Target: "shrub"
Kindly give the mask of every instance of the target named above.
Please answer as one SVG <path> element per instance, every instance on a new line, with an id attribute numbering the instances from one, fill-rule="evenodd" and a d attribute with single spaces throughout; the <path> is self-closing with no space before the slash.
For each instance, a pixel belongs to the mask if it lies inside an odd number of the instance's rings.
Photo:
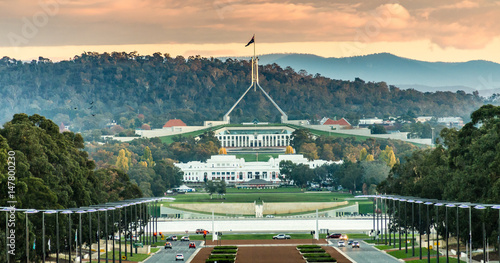
<path id="1" fill-rule="evenodd" d="M 204 262 L 209 263 L 216 263 L 214 262 L 221 263 L 233 263 L 236 261 L 233 259 L 208 259 Z"/>
<path id="2" fill-rule="evenodd" d="M 331 257 L 331 255 L 326 253 L 309 253 L 301 255 L 306 258 L 312 258 L 327 257 Z"/>
<path id="3" fill-rule="evenodd" d="M 319 248 L 315 249 L 301 249 L 300 252 L 303 253 L 325 253 L 325 250 L 321 248 L 317 249 Z"/>
<path id="4" fill-rule="evenodd" d="M 218 254 L 214 254 L 216 255 L 211 255 L 210 254 L 209 259 L 235 259 L 236 255 Z"/>
<path id="5" fill-rule="evenodd" d="M 337 262 L 337 260 L 333 258 L 311 258 L 313 259 L 309 259 L 306 261 L 311 262 Z"/>
<path id="6" fill-rule="evenodd" d="M 296 247 L 299 249 L 308 248 L 321 248 L 321 246 L 317 245 L 300 245 Z"/>
<path id="7" fill-rule="evenodd" d="M 213 249 L 215 250 L 222 249 L 237 249 L 237 246 L 215 246 Z"/>
<path id="8" fill-rule="evenodd" d="M 235 250 L 214 250 L 210 253 L 215 254 L 235 254 L 238 252 Z"/>

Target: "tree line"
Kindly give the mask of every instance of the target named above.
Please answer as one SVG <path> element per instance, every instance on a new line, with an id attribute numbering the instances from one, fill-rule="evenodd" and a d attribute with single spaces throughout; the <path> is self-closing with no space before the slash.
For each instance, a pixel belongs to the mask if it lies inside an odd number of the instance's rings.
<path id="1" fill-rule="evenodd" d="M 441 139 L 435 148 L 415 151 L 402 162 L 395 165 L 391 171 L 388 178 L 377 186 L 378 192 L 382 193 L 449 201 L 492 204 L 500 204 L 500 152 L 498 151 L 500 143 L 500 136 L 498 132 L 500 125 L 500 107 L 491 105 L 485 105 L 471 114 L 471 121 L 459 130 L 453 129 L 443 129 L 440 135 Z M 481 222 L 485 222 L 485 228 L 490 244 L 497 244 L 498 226 L 498 212 L 489 209 L 472 213 L 473 233 L 483 233 Z M 440 209 L 439 221 L 432 220 L 432 225 L 436 225 L 440 234 L 444 235 L 444 209 Z M 448 223 L 451 234 L 456 235 L 456 220 L 455 213 L 452 213 Z M 475 247 L 482 247 L 482 235 L 473 235 L 473 243 Z M 460 238 L 464 241 L 468 239 L 468 228 L 462 227 L 459 232 Z M 468 213 L 460 211 L 461 222 L 468 222 Z M 430 213 L 435 214 L 434 207 Z"/>
<path id="2" fill-rule="evenodd" d="M 55 62 L 42 58 L 25 63 L 5 56 L 0 61 L 0 123 L 7 121 L 14 113 L 24 112 L 30 114 L 37 113 L 51 119 L 56 123 L 70 125 L 72 130 L 80 132 L 87 130 L 100 130 L 111 120 L 115 120 L 125 134 L 128 129 L 145 128 L 161 128 L 166 121 L 173 118 L 181 119 L 189 125 L 200 125 L 203 120 L 219 120 L 250 84 L 251 63 L 247 60 L 206 58 L 198 56 L 182 57 L 172 57 L 168 54 L 140 55 L 136 53 L 115 52 L 109 53 L 86 52 L 67 61 Z M 358 78 L 353 81 L 334 80 L 317 74 L 313 76 L 304 71 L 295 72 L 291 67 L 282 68 L 276 64 L 259 66 L 260 84 L 292 119 L 320 120 L 323 116 L 334 117 L 346 117 L 353 125 L 362 117 L 404 116 L 408 114 L 438 116 L 460 116 L 467 119 L 470 113 L 484 103 L 485 98 L 463 92 L 420 92 L 412 89 L 403 90 L 383 82 L 366 82 Z M 251 91 L 233 112 L 231 119 L 235 123 L 257 119 L 262 121 L 279 122 L 280 114 L 261 93 Z"/>

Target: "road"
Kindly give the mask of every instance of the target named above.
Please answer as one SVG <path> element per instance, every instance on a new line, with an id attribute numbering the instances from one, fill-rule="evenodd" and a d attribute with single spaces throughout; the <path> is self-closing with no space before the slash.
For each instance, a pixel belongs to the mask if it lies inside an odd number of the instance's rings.
<path id="1" fill-rule="evenodd" d="M 196 251 L 193 249 L 187 248 L 190 242 L 176 241 L 172 241 L 172 249 L 165 249 L 162 247 L 159 252 L 154 255 L 145 262 L 150 263 L 160 263 L 176 262 L 175 257 L 176 254 L 180 253 L 184 255 L 184 261 L 187 261 L 191 255 Z M 201 241 L 191 241 L 196 243 L 197 248 L 199 248 Z"/>
<path id="2" fill-rule="evenodd" d="M 371 245 L 363 241 L 359 241 L 360 243 L 360 248 L 351 248 L 351 246 L 341 247 L 338 249 L 348 256 L 353 260 L 358 263 L 400 263 L 400 261 L 376 249 Z M 331 240 L 333 246 L 337 247 L 337 240 Z"/>

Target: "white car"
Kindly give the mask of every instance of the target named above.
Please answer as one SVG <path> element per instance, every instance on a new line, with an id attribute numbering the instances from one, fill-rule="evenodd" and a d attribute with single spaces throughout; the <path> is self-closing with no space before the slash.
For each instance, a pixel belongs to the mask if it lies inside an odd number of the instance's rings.
<path id="1" fill-rule="evenodd" d="M 176 254 L 175 258 L 177 262 L 179 260 L 180 260 L 184 261 L 184 257 L 183 254 Z"/>
<path id="2" fill-rule="evenodd" d="M 184 236 L 179 240 L 184 241 L 190 241 L 189 236 Z"/>
<path id="3" fill-rule="evenodd" d="M 345 247 L 345 242 L 341 240 L 341 241 L 338 242 L 338 247 Z"/>
<path id="4" fill-rule="evenodd" d="M 281 234 L 277 234 L 279 235 L 273 236 L 273 239 L 289 239 L 292 237 L 289 235 Z"/>

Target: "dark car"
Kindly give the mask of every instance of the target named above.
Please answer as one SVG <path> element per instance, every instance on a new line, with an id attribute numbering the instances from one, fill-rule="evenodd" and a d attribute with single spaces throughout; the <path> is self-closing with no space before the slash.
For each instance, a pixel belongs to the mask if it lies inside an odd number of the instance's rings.
<path id="1" fill-rule="evenodd" d="M 330 235 L 326 237 L 329 238 L 337 239 L 341 237 L 341 234 L 339 233 L 333 233 L 335 234 L 330 234 Z"/>
<path id="2" fill-rule="evenodd" d="M 169 248 L 172 249 L 172 244 L 170 242 L 166 242 L 164 247 L 165 249 Z"/>
<path id="3" fill-rule="evenodd" d="M 173 235 L 174 236 L 169 236 L 165 239 L 168 241 L 177 241 L 177 236 Z"/>
<path id="4" fill-rule="evenodd" d="M 353 240 L 349 240 L 347 244 L 348 245 L 352 245 L 354 241 Z"/>
<path id="5" fill-rule="evenodd" d="M 358 241 L 354 241 L 352 244 L 352 248 L 359 248 L 360 246 L 359 247 L 359 242 Z"/>

